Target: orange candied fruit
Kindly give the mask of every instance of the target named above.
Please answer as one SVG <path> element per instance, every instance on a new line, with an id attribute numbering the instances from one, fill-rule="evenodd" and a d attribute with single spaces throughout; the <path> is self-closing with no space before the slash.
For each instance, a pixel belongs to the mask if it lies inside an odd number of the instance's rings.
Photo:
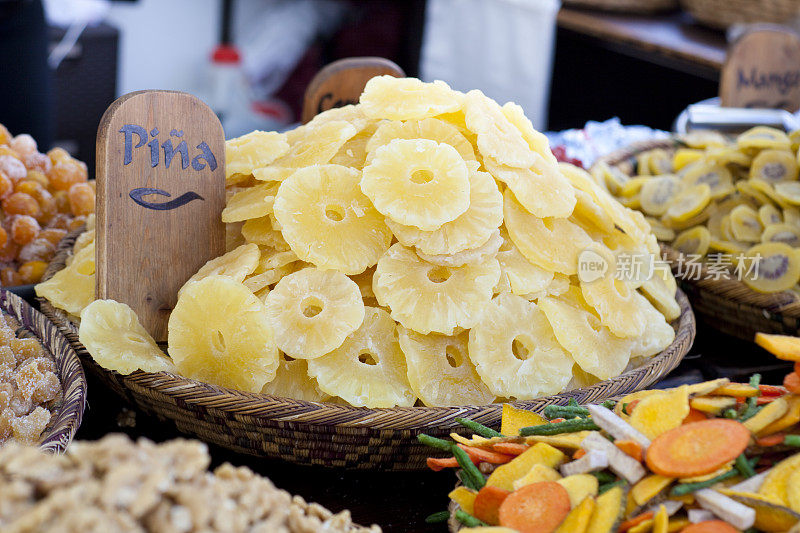
<path id="1" fill-rule="evenodd" d="M 7 268 L 0 269 L 0 285 L 6 287 L 14 286 L 22 284 L 20 276 L 15 269 L 10 267 L 5 267 Z"/>
<path id="2" fill-rule="evenodd" d="M 12 137 L 8 129 L 2 124 L 0 124 L 0 145 L 7 144 L 9 144 L 8 143 Z"/>
<path id="3" fill-rule="evenodd" d="M 77 183 L 85 182 L 88 178 L 85 166 L 75 160 L 66 160 L 56 163 L 52 168 L 49 175 L 51 186 L 56 190 L 69 190 L 71 186 Z"/>
<path id="4" fill-rule="evenodd" d="M 0 228 L 0 248 L 4 246 L 8 241 L 8 235 L 5 229 L 1 227 Z"/>
<path id="5" fill-rule="evenodd" d="M 50 158 L 52 165 L 56 165 L 60 161 L 70 160 L 71 158 L 70 154 L 64 149 L 60 147 L 55 147 L 48 151 L 46 155 Z"/>
<path id="6" fill-rule="evenodd" d="M 3 199 L 7 197 L 13 192 L 14 188 L 13 182 L 7 177 L 4 173 L 0 172 L 0 199 Z"/>
<path id="7" fill-rule="evenodd" d="M 22 192 L 35 197 L 43 188 L 41 184 L 35 181 L 27 179 L 19 181 L 14 188 L 14 192 Z"/>
<path id="8" fill-rule="evenodd" d="M 6 215 L 26 215 L 35 217 L 39 214 L 40 210 L 38 203 L 33 197 L 28 194 L 20 192 L 15 192 L 2 201 L 2 209 Z"/>
<path id="9" fill-rule="evenodd" d="M 29 243 L 36 239 L 42 229 L 34 217 L 23 215 L 14 219 L 11 225 L 11 236 L 14 242 L 21 245 L 24 245 Z"/>
<path id="10" fill-rule="evenodd" d="M 30 261 L 23 264 L 19 267 L 18 274 L 23 284 L 31 284 L 38 283 L 41 279 L 48 265 L 48 263 L 44 261 Z"/>
<path id="11" fill-rule="evenodd" d="M 48 228 L 41 231 L 38 237 L 48 241 L 55 246 L 57 246 L 63 238 L 67 235 L 67 231 L 63 229 L 52 228 Z"/>
<path id="12" fill-rule="evenodd" d="M 78 183 L 69 188 L 68 196 L 71 213 L 77 216 L 84 216 L 93 213 L 95 208 L 95 192 L 88 183 Z"/>

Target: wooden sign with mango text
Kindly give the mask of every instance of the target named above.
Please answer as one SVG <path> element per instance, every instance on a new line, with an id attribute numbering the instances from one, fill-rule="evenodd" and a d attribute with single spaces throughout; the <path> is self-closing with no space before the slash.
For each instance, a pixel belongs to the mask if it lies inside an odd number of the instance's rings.
<path id="1" fill-rule="evenodd" d="M 307 123 L 316 115 L 329 109 L 357 103 L 366 83 L 373 77 L 383 75 L 391 75 L 397 77 L 405 77 L 404 71 L 397 65 L 388 59 L 377 57 L 355 57 L 334 61 L 322 69 L 314 76 L 305 93 L 302 114 L 302 122 Z"/>
<path id="2" fill-rule="evenodd" d="M 722 106 L 727 107 L 762 108 L 784 109 L 793 112 L 800 108 L 800 37 L 791 31 L 775 28 L 751 30 L 742 36 L 730 47 L 720 80 L 720 95 Z"/>
<path id="3" fill-rule="evenodd" d="M 168 317 L 177 300 L 177 293 L 186 280 L 209 260 L 225 252 L 225 230 L 220 214 L 225 205 L 225 172 L 224 135 L 220 122 L 212 110 L 196 97 L 182 92 L 150 90 L 127 94 L 115 101 L 106 111 L 100 123 L 97 138 L 97 191 L 96 286 L 98 298 L 115 300 L 126 303 L 137 313 L 142 324 L 158 342 L 166 341 Z"/>

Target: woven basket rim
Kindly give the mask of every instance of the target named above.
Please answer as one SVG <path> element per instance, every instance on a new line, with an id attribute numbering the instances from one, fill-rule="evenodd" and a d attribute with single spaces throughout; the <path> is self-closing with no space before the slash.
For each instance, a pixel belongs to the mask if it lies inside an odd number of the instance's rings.
<path id="1" fill-rule="evenodd" d="M 54 359 L 62 389 L 62 401 L 51 413 L 51 421 L 40 438 L 39 447 L 50 452 L 63 453 L 74 437 L 81 423 L 86 403 L 87 385 L 85 375 L 79 357 L 67 338 L 46 315 L 38 311 L 18 296 L 4 289 L 0 289 L 0 306 L 2 310 L 15 318 L 25 330 L 37 339 Z"/>
<path id="2" fill-rule="evenodd" d="M 308 412 L 348 413 L 358 418 L 336 424 L 337 427 L 363 427 L 367 424 L 376 429 L 404 430 L 431 427 L 407 415 L 414 415 L 446 421 L 445 427 L 456 427 L 455 417 L 469 416 L 474 418 L 495 417 L 501 409 L 501 403 L 477 406 L 371 408 L 321 402 L 313 402 L 225 388 L 166 372 L 148 373 L 138 371 L 124 377 L 126 382 L 176 398 L 186 407 L 210 407 L 224 411 L 235 405 L 237 415 L 258 417 L 261 410 L 269 410 L 278 405 L 287 407 L 284 415 L 270 416 L 271 420 L 282 422 L 296 422 L 297 416 L 292 407 Z M 672 371 L 689 351 L 696 332 L 695 318 L 685 294 L 679 289 L 676 296 L 683 312 L 673 325 L 677 333 L 673 343 L 642 366 L 591 386 L 554 395 L 512 403 L 516 407 L 530 408 L 534 403 L 538 408 L 551 403 L 567 403 L 570 398 L 596 398 L 598 391 L 644 376 L 632 389 L 637 390 L 648 386 Z M 49 302 L 40 298 L 42 311 L 71 331 L 74 347 L 81 357 L 91 357 L 77 339 L 77 329 L 64 312 L 53 307 Z M 83 229 L 73 232 L 64 239 L 44 278 L 47 279 L 63 267 L 76 237 Z M 108 374 L 120 377 L 116 372 L 100 369 Z"/>
<path id="3" fill-rule="evenodd" d="M 699 280 L 679 276 L 676 271 L 678 263 L 683 260 L 683 254 L 665 243 L 660 243 L 663 257 L 670 263 L 676 276 L 684 283 L 701 288 L 717 295 L 754 308 L 795 318 L 800 318 L 800 296 L 790 290 L 773 293 L 760 293 L 751 289 L 743 282 L 737 279 L 707 279 L 711 274 L 704 263 L 701 266 Z M 596 160 L 592 168 L 604 163 L 612 167 L 631 161 L 641 152 L 659 148 L 668 150 L 675 149 L 681 146 L 679 139 L 673 135 L 670 139 L 640 141 L 614 151 Z"/>

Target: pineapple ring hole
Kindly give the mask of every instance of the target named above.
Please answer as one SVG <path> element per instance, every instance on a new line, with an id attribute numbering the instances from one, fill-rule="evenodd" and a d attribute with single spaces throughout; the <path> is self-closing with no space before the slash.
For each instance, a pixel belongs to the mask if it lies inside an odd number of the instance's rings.
<path id="1" fill-rule="evenodd" d="M 447 267 L 437 266 L 432 268 L 427 272 L 427 276 L 429 280 L 433 283 L 442 283 L 446 281 L 450 278 L 451 274 L 450 270 Z"/>
<path id="2" fill-rule="evenodd" d="M 533 343 L 527 342 L 530 340 L 521 334 L 513 339 L 511 347 L 513 355 L 518 359 L 523 361 L 527 359 L 530 355 L 530 350 L 528 349 L 528 345 Z"/>
<path id="3" fill-rule="evenodd" d="M 454 346 L 448 345 L 445 352 L 446 354 L 446 359 L 449 365 L 454 368 L 457 368 L 461 366 L 463 362 L 463 357 L 460 351 Z"/>
<path id="4" fill-rule="evenodd" d="M 373 365 L 377 365 L 377 361 L 373 354 L 368 351 L 364 351 L 359 354 L 358 359 L 361 363 L 372 366 Z"/>
<path id="5" fill-rule="evenodd" d="M 300 306 L 302 314 L 307 318 L 312 318 L 318 315 L 322 312 L 324 306 L 322 301 L 318 298 L 314 296 L 308 296 L 302 300 Z"/>
<path id="6" fill-rule="evenodd" d="M 325 207 L 325 216 L 330 220 L 336 222 L 343 220 L 345 215 L 344 210 L 341 206 L 335 205 L 329 205 Z"/>
<path id="7" fill-rule="evenodd" d="M 419 184 L 423 184 L 431 182 L 434 178 L 434 175 L 432 171 L 428 169 L 419 169 L 414 171 L 410 174 L 409 178 L 412 183 Z"/>

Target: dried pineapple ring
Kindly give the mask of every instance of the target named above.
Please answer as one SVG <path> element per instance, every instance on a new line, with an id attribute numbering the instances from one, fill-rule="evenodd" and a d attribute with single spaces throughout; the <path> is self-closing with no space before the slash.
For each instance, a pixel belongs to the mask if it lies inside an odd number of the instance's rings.
<path id="1" fill-rule="evenodd" d="M 753 208 L 747 205 L 740 205 L 733 209 L 729 214 L 730 220 L 730 230 L 735 240 L 746 242 L 759 242 L 763 228 L 759 219 L 758 214 Z"/>
<path id="2" fill-rule="evenodd" d="M 552 218 L 542 219 L 527 212 L 517 201 L 509 188 L 504 194 L 504 211 L 506 226 L 513 242 L 530 262 L 547 270 L 570 275 L 577 274 L 579 253 L 594 241 L 580 226 L 562 218 Z"/>
<path id="3" fill-rule="evenodd" d="M 485 172 L 475 171 L 470 173 L 470 201 L 468 209 L 453 221 L 445 223 L 432 232 L 423 231 L 413 226 L 406 226 L 390 220 L 385 221 L 400 243 L 406 246 L 413 246 L 426 255 L 438 255 L 453 254 L 466 250 L 480 247 L 488 241 L 494 231 L 503 223 L 503 198 L 492 176 Z"/>
<path id="4" fill-rule="evenodd" d="M 494 257 L 502 244 L 502 240 L 499 230 L 495 230 L 490 236 L 486 243 L 477 248 L 469 249 L 450 255 L 440 255 L 426 254 L 420 251 L 416 252 L 420 259 L 427 262 L 438 266 L 449 267 L 460 267 L 472 263 L 480 263 Z"/>
<path id="5" fill-rule="evenodd" d="M 493 290 L 500 276 L 500 268 L 497 260 L 491 257 L 479 263 L 467 264 L 461 267 L 441 267 L 424 262 L 412 250 L 398 243 L 392 246 L 379 261 L 373 281 L 373 290 L 380 304 L 391 309 L 392 317 L 406 327 L 423 334 L 434 332 L 451 335 L 456 327 L 469 328 L 476 322 L 484 305 L 492 298 Z"/>
<path id="6" fill-rule="evenodd" d="M 658 216 L 662 215 L 666 212 L 670 202 L 679 192 L 682 188 L 681 183 L 677 177 L 669 175 L 653 177 L 646 183 L 642 187 L 640 198 L 642 210 L 646 213 L 654 216 Z"/>
<path id="7" fill-rule="evenodd" d="M 792 181 L 797 180 L 800 170 L 796 157 L 791 151 L 775 150 L 763 150 L 754 158 L 750 170 L 750 179 L 760 179 L 772 184 L 783 181 Z"/>
<path id="8" fill-rule="evenodd" d="M 309 377 L 307 361 L 300 359 L 287 359 L 285 355 L 279 355 L 280 363 L 274 379 L 264 385 L 260 393 L 312 402 L 323 402 L 329 400 L 331 396 L 323 392 L 319 387 L 315 379 Z"/>
<path id="9" fill-rule="evenodd" d="M 761 236 L 761 242 L 780 242 L 796 248 L 800 247 L 800 228 L 790 224 L 776 223 L 778 224 L 771 224 L 766 226 Z"/>
<path id="10" fill-rule="evenodd" d="M 381 255 L 388 249 L 392 239 L 392 233 L 386 225 L 382 216 L 359 189 L 360 173 L 353 169 L 337 165 L 316 165 L 299 170 L 282 183 L 275 200 L 274 209 L 275 215 L 282 228 L 282 235 L 300 259 L 313 264 L 322 269 L 335 269 L 347 274 L 357 274 L 376 264 Z"/>
<path id="11" fill-rule="evenodd" d="M 711 188 L 706 184 L 702 184 L 684 189 L 673 198 L 668 207 L 665 213 L 666 218 L 680 222 L 684 221 L 696 215 L 700 214 L 709 203 L 711 199 Z"/>
<path id="12" fill-rule="evenodd" d="M 283 237 L 282 233 L 274 227 L 269 216 L 247 220 L 243 225 L 241 229 L 241 233 L 246 242 L 257 244 L 257 245 L 270 247 L 282 251 L 287 251 L 291 249 Z"/>
<path id="13" fill-rule="evenodd" d="M 367 146 L 370 140 L 380 125 L 380 121 L 368 121 L 367 125 L 353 137 L 348 140 L 331 159 L 329 163 L 352 167 L 361 170 L 367 161 Z"/>
<path id="14" fill-rule="evenodd" d="M 364 319 L 364 306 L 358 286 L 340 271 L 322 270 L 312 267 L 289 274 L 281 279 L 267 297 L 266 306 L 266 316 L 274 327 L 277 346 L 290 357 L 302 359 L 318 358 L 341 346 L 345 339 L 359 327 Z"/>
<path id="15" fill-rule="evenodd" d="M 751 258 L 760 257 L 756 269 L 744 268 L 743 282 L 757 292 L 771 293 L 790 289 L 800 281 L 800 258 L 788 244 L 771 242 L 758 244 L 747 250 L 746 255 L 745 266 L 752 266 Z"/>
<path id="16" fill-rule="evenodd" d="M 255 271 L 259 263 L 259 259 L 261 254 L 257 245 L 253 244 L 245 244 L 221 256 L 209 261 L 194 274 L 184 285 L 181 291 L 185 288 L 187 283 L 198 281 L 212 275 L 219 275 L 229 277 L 240 283 L 249 275 Z"/>
<path id="17" fill-rule="evenodd" d="M 631 357 L 641 357 L 648 358 L 658 354 L 668 347 L 673 341 L 675 337 L 675 331 L 669 323 L 663 313 L 656 307 L 643 295 L 636 293 L 635 299 L 638 312 L 644 317 L 645 327 L 644 333 L 638 337 L 631 338 L 632 343 L 631 350 Z"/>
<path id="18" fill-rule="evenodd" d="M 445 223 L 454 220 L 466 211 L 469 206 L 470 198 L 469 169 L 458 153 L 452 146 L 425 139 L 397 139 L 377 149 L 371 163 L 364 168 L 360 188 L 373 203 L 378 211 L 399 223 L 429 231 L 435 230 Z"/>
<path id="19" fill-rule="evenodd" d="M 469 357 L 475 365 L 478 373 L 491 392 L 498 396 L 525 400 L 562 391 L 571 379 L 574 361 L 559 344 L 547 319 L 541 309 L 534 303 L 512 294 L 506 293 L 497 296 L 486 307 L 480 320 L 469 333 Z"/>
<path id="20" fill-rule="evenodd" d="M 514 244 L 507 232 L 501 230 L 501 235 L 503 242 L 496 256 L 501 268 L 501 276 L 498 285 L 507 285 L 510 292 L 521 296 L 546 290 L 554 279 L 554 274 L 529 262 Z"/>
<path id="21" fill-rule="evenodd" d="M 681 309 L 675 297 L 677 285 L 671 271 L 667 265 L 657 264 L 654 267 L 653 276 L 648 280 L 644 282 L 640 288 L 645 297 L 664 315 L 665 319 L 671 322 L 679 317 L 681 313 Z"/>
<path id="22" fill-rule="evenodd" d="M 383 121 L 366 145 L 367 162 L 371 161 L 375 150 L 379 147 L 387 144 L 394 139 L 426 139 L 450 145 L 456 149 L 461 157 L 466 161 L 475 161 L 476 159 L 473 146 L 455 125 L 435 118 L 427 118 L 422 120 L 401 122 L 391 121 Z"/>
<path id="23" fill-rule="evenodd" d="M 415 398 L 408 382 L 406 363 L 397 338 L 395 324 L 388 313 L 378 308 L 366 307 L 363 322 L 360 327 L 346 338 L 341 346 L 322 357 L 308 361 L 309 376 L 316 378 L 321 389 L 331 395 L 340 397 L 355 407 L 386 408 L 397 406 L 409 407 L 414 404 Z"/>
<path id="24" fill-rule="evenodd" d="M 527 211 L 542 218 L 549 217 L 566 218 L 573 212 L 576 202 L 574 190 L 556 166 L 545 163 L 543 158 L 537 154 L 538 164 L 528 168 L 522 169 L 500 164 L 490 157 L 485 157 L 483 163 L 487 170 L 497 179 L 507 185 Z"/>
<path id="25" fill-rule="evenodd" d="M 601 379 L 609 379 L 620 374 L 626 367 L 629 361 L 634 339 L 622 339 L 613 335 L 609 329 L 600 324 L 600 319 L 589 311 L 579 294 L 569 292 L 557 297 L 549 297 L 541 298 L 538 303 L 547 318 L 560 345 L 567 350 L 581 369 Z"/>
<path id="26" fill-rule="evenodd" d="M 794 181 L 790 181 L 788 182 L 776 183 L 774 186 L 775 194 L 787 203 L 794 205 L 800 205 L 800 182 Z"/>
<path id="27" fill-rule="evenodd" d="M 290 145 L 289 152 L 269 165 L 254 170 L 253 175 L 256 179 L 264 181 L 283 181 L 298 169 L 317 164 L 326 164 L 332 159 L 346 142 L 358 133 L 358 129 L 348 121 L 342 120 L 331 120 L 315 126 L 308 124 L 290 131 L 286 134 Z"/>
<path id="28" fill-rule="evenodd" d="M 376 269 L 375 267 L 371 267 L 359 274 L 348 276 L 358 285 L 362 298 L 375 298 L 374 292 L 372 288 L 374 274 Z"/>
<path id="29" fill-rule="evenodd" d="M 771 204 L 765 204 L 759 208 L 758 213 L 759 219 L 764 227 L 771 225 L 783 223 L 783 216 L 780 210 Z"/>
<path id="30" fill-rule="evenodd" d="M 682 253 L 688 255 L 692 255 L 705 256 L 708 252 L 709 245 L 711 240 L 711 236 L 708 230 L 705 226 L 696 226 L 680 233 L 672 243 L 672 247 Z"/>
<path id="31" fill-rule="evenodd" d="M 774 128 L 762 126 L 756 126 L 744 132 L 737 137 L 736 142 L 739 149 L 745 151 L 769 149 L 786 150 L 791 150 L 791 142 L 788 136 L 783 132 Z"/>
<path id="32" fill-rule="evenodd" d="M 495 396 L 480 379 L 468 355 L 468 333 L 464 332 L 456 336 L 447 336 L 435 334 L 423 335 L 398 325 L 399 342 L 407 363 L 409 384 L 416 395 L 426 406 L 484 405 L 494 402 Z"/>
<path id="33" fill-rule="evenodd" d="M 519 129 L 507 119 L 501 107 L 493 100 L 487 97 L 479 89 L 468 92 L 464 100 L 465 121 L 468 129 L 477 135 L 477 146 L 483 157 L 490 157 L 502 165 L 517 168 L 528 168 L 537 163 L 537 153 L 532 150 L 522 135 Z"/>
<path id="34" fill-rule="evenodd" d="M 91 242 L 72 257 L 65 268 L 59 271 L 50 279 L 35 286 L 35 291 L 38 297 L 47 299 L 52 305 L 72 315 L 80 315 L 81 311 L 95 299 L 95 243 Z"/>
<path id="35" fill-rule="evenodd" d="M 279 184 L 275 183 L 267 183 L 241 190 L 228 199 L 226 206 L 222 213 L 222 221 L 226 223 L 230 223 L 263 217 L 272 212 L 273 205 Z"/>
<path id="36" fill-rule="evenodd" d="M 453 90 L 443 81 L 437 80 L 432 83 L 425 83 L 415 78 L 396 78 L 392 76 L 385 75 L 371 78 L 367 83 L 360 97 L 361 108 L 366 116 L 370 118 L 397 120 L 416 120 L 457 111 L 462 108 L 463 94 Z"/>
<path id="37" fill-rule="evenodd" d="M 580 285 L 582 294 L 585 300 L 595 311 L 601 319 L 601 324 L 609 328 L 611 332 L 620 337 L 635 337 L 643 334 L 645 325 L 644 319 L 636 305 L 636 289 L 634 283 L 623 279 L 616 279 L 616 261 L 610 250 L 602 244 L 593 243 L 585 249 L 590 250 L 604 259 L 608 269 L 604 275 L 592 281 L 581 281 Z"/>
<path id="38" fill-rule="evenodd" d="M 225 163 L 226 177 L 229 181 L 234 174 L 238 174 L 247 176 L 252 174 L 253 170 L 268 165 L 278 158 L 286 154 L 290 149 L 284 133 L 257 131 L 232 139 L 227 140 L 225 144 L 226 159 Z"/>
<path id="39" fill-rule="evenodd" d="M 691 187 L 702 184 L 709 185 L 712 199 L 721 199 L 734 191 L 732 176 L 729 170 L 722 165 L 700 164 L 694 165 L 682 176 L 682 182 L 685 187 Z"/>
<path id="40" fill-rule="evenodd" d="M 604 233 L 609 233 L 615 230 L 615 226 L 613 221 L 608 213 L 595 203 L 591 195 L 579 189 L 575 189 L 574 192 L 576 199 L 576 203 L 571 216 L 583 226 L 593 227 Z"/>
<path id="41" fill-rule="evenodd" d="M 550 148 L 547 136 L 535 129 L 531 121 L 525 116 L 523 108 L 518 104 L 511 102 L 506 102 L 501 109 L 503 114 L 520 132 L 530 149 L 544 157 L 547 162 L 554 165 L 559 163 Z"/>
<path id="42" fill-rule="evenodd" d="M 230 278 L 222 276 L 211 276 L 186 286 L 179 297 L 176 305 L 169 318 L 168 331 L 169 352 L 180 374 L 190 378 L 222 386 L 250 392 L 260 392 L 263 386 L 274 378 L 279 362 L 271 323 L 266 313 L 264 304 L 244 286 Z"/>
<path id="43" fill-rule="evenodd" d="M 125 304 L 110 300 L 96 300 L 82 310 L 79 339 L 95 361 L 104 368 L 126 375 L 138 370 L 147 372 L 174 371 L 174 365 L 169 357 L 164 354 L 153 339 L 141 324 L 135 312 Z"/>

